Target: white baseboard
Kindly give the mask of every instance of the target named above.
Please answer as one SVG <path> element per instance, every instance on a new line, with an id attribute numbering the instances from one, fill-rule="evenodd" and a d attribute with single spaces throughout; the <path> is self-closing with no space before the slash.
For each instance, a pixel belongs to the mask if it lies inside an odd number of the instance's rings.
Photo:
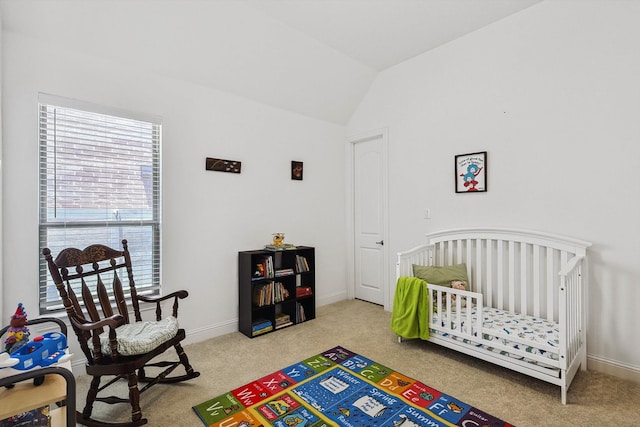
<path id="1" fill-rule="evenodd" d="M 187 330 L 187 335 L 182 344 L 190 344 L 200 342 L 226 334 L 238 331 L 238 318 L 218 323 L 195 329 Z"/>
<path id="2" fill-rule="evenodd" d="M 603 373 L 640 384 L 640 367 L 626 364 L 609 359 L 606 359 L 598 356 L 588 355 L 587 358 L 587 369 Z"/>
<path id="3" fill-rule="evenodd" d="M 326 296 L 322 298 L 317 299 L 317 303 L 316 306 L 318 307 L 334 303 L 348 299 L 347 294 L 346 292 L 340 292 L 332 295 Z"/>

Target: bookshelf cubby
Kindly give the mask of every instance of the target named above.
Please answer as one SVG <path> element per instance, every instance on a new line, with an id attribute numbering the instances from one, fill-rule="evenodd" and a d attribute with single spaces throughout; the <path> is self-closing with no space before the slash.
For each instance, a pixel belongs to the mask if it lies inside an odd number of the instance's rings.
<path id="1" fill-rule="evenodd" d="M 306 246 L 298 246 L 294 249 L 276 250 L 263 249 L 239 252 L 239 331 L 252 338 L 307 321 L 315 318 L 315 248 Z"/>

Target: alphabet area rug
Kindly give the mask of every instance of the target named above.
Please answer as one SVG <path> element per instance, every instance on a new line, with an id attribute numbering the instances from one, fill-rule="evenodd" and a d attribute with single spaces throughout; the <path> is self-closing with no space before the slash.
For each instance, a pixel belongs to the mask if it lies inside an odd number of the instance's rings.
<path id="1" fill-rule="evenodd" d="M 326 427 L 333 426 L 356 427 L 429 427 L 450 426 L 475 427 L 507 427 L 512 425 L 454 398 L 365 357 L 338 346 L 192 407 L 205 426 L 230 427 Z"/>

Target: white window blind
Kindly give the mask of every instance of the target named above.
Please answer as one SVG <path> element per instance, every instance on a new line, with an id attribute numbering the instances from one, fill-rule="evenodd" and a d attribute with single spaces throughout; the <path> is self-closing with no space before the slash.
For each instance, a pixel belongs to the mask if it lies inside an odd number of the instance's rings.
<path id="1" fill-rule="evenodd" d="M 40 211 L 39 231 L 40 248 L 49 247 L 54 257 L 64 248 L 71 247 L 82 249 L 92 244 L 101 243 L 121 251 L 123 238 L 127 240 L 132 259 L 134 277 L 138 293 L 142 295 L 158 294 L 160 279 L 160 155 L 161 125 L 159 121 L 147 121 L 97 112 L 101 108 L 88 108 L 80 109 L 68 107 L 63 99 L 58 102 L 43 102 L 41 97 L 39 105 Z M 63 309 L 61 300 L 51 278 L 42 255 L 40 261 L 40 313 L 44 314 Z M 120 277 L 126 290 L 128 284 L 126 277 Z"/>

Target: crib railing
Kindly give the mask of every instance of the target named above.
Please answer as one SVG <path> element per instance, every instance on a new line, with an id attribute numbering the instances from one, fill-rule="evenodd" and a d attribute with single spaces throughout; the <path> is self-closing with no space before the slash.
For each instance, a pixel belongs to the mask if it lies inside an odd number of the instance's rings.
<path id="1" fill-rule="evenodd" d="M 482 311 L 483 303 L 483 297 L 481 294 L 447 287 L 429 284 L 427 286 L 428 291 L 430 328 L 443 333 L 454 333 L 471 341 L 478 342 L 482 337 L 482 312 L 474 321 L 472 318 L 472 311 L 474 307 L 478 308 Z M 437 323 L 431 321 L 436 318 L 439 319 Z M 467 325 L 466 329 L 462 327 L 463 324 Z"/>
<path id="2" fill-rule="evenodd" d="M 432 333 L 439 333 L 449 337 L 466 340 L 466 345 L 481 345 L 498 349 L 512 358 L 521 358 L 536 361 L 546 366 L 551 366 L 561 368 L 563 363 L 561 349 L 552 345 L 537 344 L 537 348 L 543 349 L 549 354 L 555 354 L 553 358 L 528 352 L 526 347 L 532 343 L 527 339 L 487 328 L 483 324 L 485 307 L 482 294 L 431 284 L 427 285 L 429 300 L 429 327 Z M 499 341 L 492 339 L 491 337 L 502 338 L 510 342 L 522 344 L 521 348 L 516 348 L 512 345 L 506 345 Z M 437 340 L 437 335 L 431 335 Z"/>
<path id="3" fill-rule="evenodd" d="M 396 278 L 404 276 L 413 277 L 413 264 L 429 266 L 433 264 L 433 245 L 421 245 L 397 254 L 396 273 Z"/>
<path id="4" fill-rule="evenodd" d="M 568 363 L 576 357 L 580 351 L 584 351 L 586 339 L 586 293 L 583 287 L 583 277 L 584 257 L 574 257 L 571 261 L 567 263 L 559 273 L 560 283 L 559 319 L 560 335 L 560 341 L 559 346 L 561 350 L 561 355 L 567 354 L 566 359 L 560 361 L 565 369 Z M 584 365 L 586 365 L 586 353 L 581 355 Z"/>

